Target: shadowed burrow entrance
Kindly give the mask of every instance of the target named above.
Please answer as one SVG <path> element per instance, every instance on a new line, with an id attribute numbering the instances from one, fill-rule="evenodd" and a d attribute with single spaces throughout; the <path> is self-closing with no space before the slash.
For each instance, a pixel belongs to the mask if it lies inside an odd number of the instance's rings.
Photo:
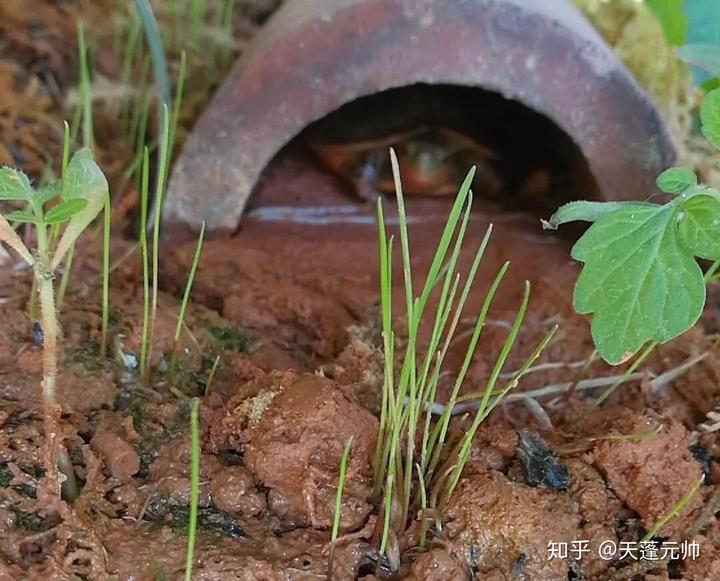
<path id="1" fill-rule="evenodd" d="M 581 150 L 568 134 L 553 121 L 519 102 L 487 90 L 453 85 L 416 84 L 381 92 L 351 101 L 311 124 L 285 146 L 269 163 L 249 200 L 248 213 L 255 217 L 307 219 L 310 211 L 316 219 L 328 219 L 320 207 L 327 203 L 329 213 L 338 212 L 337 206 L 361 204 L 382 195 L 391 201 L 395 191 L 389 153 L 391 147 L 396 151 L 406 198 L 417 198 L 424 207 L 453 199 L 471 167 L 477 167 L 472 188 L 476 201 L 483 206 L 510 211 L 525 211 L 543 217 L 561 204 L 574 199 L 601 199 L 600 191 Z M 294 206 L 312 206 L 312 210 L 290 210 Z"/>

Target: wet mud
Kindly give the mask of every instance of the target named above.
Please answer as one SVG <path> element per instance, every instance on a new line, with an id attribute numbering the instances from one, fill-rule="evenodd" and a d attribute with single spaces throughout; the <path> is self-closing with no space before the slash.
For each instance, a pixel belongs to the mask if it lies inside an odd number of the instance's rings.
<path id="1" fill-rule="evenodd" d="M 238 232 L 207 240 L 173 378 L 167 368 L 177 310 L 194 246 L 177 240 L 165 247 L 152 388 L 139 381 L 137 368 L 142 282 L 136 261 L 128 260 L 113 273 L 113 362 L 98 358 L 99 294 L 77 286 L 61 316 L 65 339 L 59 383 L 66 443 L 81 493 L 73 505 L 74 520 L 63 520 L 37 498 L 36 488 L 42 475 L 41 351 L 26 314 L 27 275 L 7 269 L 3 271 L 0 340 L 0 548 L 4 578 L 175 579 L 183 575 L 190 489 L 189 398 L 201 396 L 202 458 L 195 579 L 376 579 L 389 577 L 373 559 L 378 512 L 371 495 L 382 371 L 378 314 L 377 246 L 374 207 L 355 197 L 302 156 L 288 154 L 269 169 Z M 513 264 L 492 309 L 463 391 L 468 394 L 482 386 L 507 335 L 525 279 L 532 284 L 531 306 L 506 372 L 516 369 L 552 324 L 561 326 L 533 371 L 481 427 L 472 446 L 471 459 L 425 550 L 417 551 L 413 526 L 401 540 L 400 579 L 711 579 L 720 568 L 717 518 L 720 446 L 707 414 L 718 404 L 715 289 L 702 323 L 689 334 L 655 351 L 643 372 L 596 409 L 587 407 L 600 392 L 582 384 L 566 398 L 567 382 L 617 375 L 620 371 L 588 358 L 592 351 L 587 320 L 572 313 L 572 284 L 579 267 L 568 259 L 570 240 L 541 231 L 537 217 L 478 201 L 468 227 L 468 249 L 473 250 L 493 222 L 494 232 L 441 383 L 441 404 L 461 363 L 473 317 L 496 270 L 508 259 Z M 659 561 L 641 570 L 633 560 L 599 557 L 602 542 L 636 542 L 674 506 L 703 473 L 706 482 L 683 510 L 662 529 L 661 539 L 699 542 L 700 556 L 691 560 Z M 414 282 L 420 285 L 446 214 L 449 200 L 408 199 Z M 340 459 L 344 443 L 353 437 L 340 521 L 340 538 L 330 558 L 330 535 Z M 549 544 L 587 540 L 589 551 L 578 558 L 549 559 Z M 703 353 L 705 357 L 673 378 L 659 383 L 664 373 Z M 472 418 L 460 413 L 451 421 L 451 431 L 464 431 Z M 91 269 L 93 245 L 80 251 L 80 268 Z M 208 393 L 209 365 L 218 354 L 222 360 Z M 403 296 L 396 292 L 396 313 L 402 325 Z M 386 200 L 389 222 L 393 224 L 393 200 Z M 461 257 L 462 269 L 470 264 L 470 250 Z"/>
<path id="2" fill-rule="evenodd" d="M 511 265 L 489 315 L 461 393 L 470 394 L 484 387 L 522 298 L 525 281 L 531 282 L 532 300 L 515 348 L 502 372 L 507 374 L 519 368 L 537 343 L 555 323 L 560 327 L 537 364 L 479 429 L 470 452 L 470 462 L 442 514 L 432 514 L 433 530 L 420 550 L 418 519 L 398 539 L 400 570 L 392 576 L 377 557 L 379 506 L 372 500 L 372 463 L 378 434 L 382 379 L 376 206 L 323 169 L 310 152 L 296 144 L 285 149 L 266 169 L 236 233 L 213 233 L 206 242 L 179 344 L 173 344 L 178 309 L 194 253 L 193 235 L 168 226 L 161 264 L 160 292 L 150 381 L 142 381 L 138 372 L 142 336 L 142 272 L 133 239 L 137 194 L 127 183 L 115 188 L 125 167 L 124 154 L 114 147 L 98 147 L 98 156 L 115 187 L 113 257 L 123 257 L 112 272 L 110 358 L 100 358 L 100 237 L 90 236 L 79 246 L 60 320 L 63 336 L 57 397 L 62 407 L 62 437 L 80 495 L 64 511 L 43 496 L 42 333 L 39 332 L 29 301 L 32 272 L 9 255 L 0 254 L 0 580 L 94 579 L 153 581 L 183 579 L 190 501 L 190 408 L 191 398 L 200 397 L 201 476 L 194 580 L 335 581 L 720 579 L 720 284 L 708 288 L 708 307 L 696 329 L 654 351 L 635 375 L 600 406 L 591 406 L 626 368 L 612 368 L 593 358 L 588 319 L 573 314 L 572 287 L 580 267 L 569 254 L 573 236 L 543 232 L 531 205 L 477 196 L 458 270 L 467 272 L 476 249 L 492 223 L 492 236 L 440 378 L 438 405 L 444 404 L 464 357 L 475 316 L 498 269 L 509 260 Z M 0 163 L 23 167 L 37 178 L 61 149 L 65 91 L 73 82 L 75 48 L 64 40 L 73 37 L 79 2 L 44 3 L 42 10 L 20 9 L 20 0 L 2 1 L 0 31 L 9 53 L 0 59 Z M 423 282 L 452 198 L 408 196 L 414 288 Z M 601 555 L 606 544 L 638 543 L 704 474 L 704 483 L 686 506 L 659 531 L 660 542 L 697 542 L 696 557 L 642 561 Z M 330 543 L 338 474 L 344 444 L 353 438 L 340 515 L 339 539 Z M 403 336 L 403 274 L 397 267 L 393 276 L 396 327 Z M 472 423 L 472 402 L 450 424 L 450 437 L 462 434 Z M 550 547 L 587 541 L 587 551 L 553 559 Z M 259 1 L 248 17 L 259 23 L 278 2 Z M 101 49 L 96 66 L 104 75 L 118 65 Z M 384 200 L 389 228 L 397 234 L 395 201 Z M 428 322 L 421 327 L 420 348 L 430 340 Z M 99 115 L 98 132 L 107 132 Z"/>

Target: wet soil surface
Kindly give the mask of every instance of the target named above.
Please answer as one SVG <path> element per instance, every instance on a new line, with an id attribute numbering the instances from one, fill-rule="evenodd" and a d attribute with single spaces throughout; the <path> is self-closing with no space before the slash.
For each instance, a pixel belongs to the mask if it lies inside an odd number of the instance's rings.
<path id="1" fill-rule="evenodd" d="M 184 578 L 190 491 L 190 398 L 200 397 L 202 456 L 195 580 L 372 580 L 389 576 L 376 562 L 378 511 L 371 498 L 372 459 L 376 446 L 383 365 L 379 328 L 378 249 L 374 207 L 319 168 L 306 151 L 290 147 L 266 171 L 237 233 L 213 236 L 206 242 L 174 367 L 169 364 L 177 313 L 194 250 L 191 240 L 174 237 L 165 244 L 150 382 L 139 381 L 138 364 L 142 330 L 142 275 L 133 240 L 115 236 L 112 257 L 124 257 L 112 274 L 111 357 L 100 358 L 100 240 L 92 234 L 78 250 L 61 319 L 64 338 L 58 387 L 64 441 L 81 493 L 64 516 L 37 496 L 42 478 L 42 335 L 29 312 L 31 272 L 9 256 L 0 254 L 0 580 L 41 579 L 171 580 Z M 417 522 L 399 539 L 401 567 L 395 578 L 413 580 L 720 579 L 720 443 L 717 437 L 720 414 L 717 337 L 720 326 L 720 286 L 710 287 L 707 311 L 695 330 L 652 353 L 637 376 L 597 408 L 590 407 L 606 386 L 590 390 L 587 382 L 624 372 L 593 360 L 588 320 L 572 313 L 572 287 L 580 266 L 569 260 L 570 239 L 541 231 L 537 216 L 479 199 L 473 211 L 459 270 L 465 273 L 490 222 L 495 229 L 447 360 L 437 401 L 444 401 L 460 366 L 476 314 L 499 267 L 512 262 L 492 309 L 462 391 L 471 394 L 484 386 L 514 318 L 526 279 L 533 285 L 530 308 L 504 373 L 517 369 L 552 324 L 561 326 L 534 369 L 478 430 L 467 467 L 424 551 L 417 550 Z M 104 3 L 56 2 L 2 1 L 0 27 L 5 52 L 0 59 L 0 163 L 21 167 L 37 178 L 61 148 L 67 89 L 75 82 L 74 20 L 80 12 L 99 24 Z M 704 484 L 683 510 L 662 529 L 659 540 L 698 543 L 697 558 L 636 559 L 599 556 L 603 545 L 638 542 L 703 475 Z M 449 206 L 450 199 L 408 199 L 414 288 L 421 286 Z M 98 156 L 114 185 L 125 167 L 114 136 L 98 117 Z M 340 537 L 330 560 L 330 533 L 341 453 L 349 437 L 353 438 L 340 519 Z M 114 204 L 121 233 L 136 200 L 132 190 Z M 587 551 L 552 559 L 549 545 L 587 541 Z M 396 268 L 394 306 L 401 339 L 403 324 L 402 273 Z M 451 436 L 466 431 L 473 417 L 460 413 L 451 422 Z M 98 45 L 97 70 L 107 75 L 115 65 Z M 256 0 L 262 19 L 276 2 Z M 386 201 L 388 221 L 396 230 L 392 200 Z M 211 369 L 218 356 L 220 362 L 210 386 Z"/>
<path id="2" fill-rule="evenodd" d="M 177 579 L 183 577 L 189 498 L 189 398 L 201 395 L 202 458 L 198 540 L 194 578 L 285 580 L 383 578 L 372 559 L 377 508 L 371 503 L 371 464 L 377 439 L 382 363 L 378 325 L 377 234 L 373 207 L 353 196 L 301 156 L 292 152 L 279 158 L 265 175 L 238 233 L 207 240 L 174 371 L 167 371 L 176 314 L 195 246 L 174 241 L 165 248 L 151 387 L 140 383 L 137 372 L 142 305 L 139 259 L 133 255 L 112 273 L 113 360 L 102 360 L 98 355 L 100 296 L 97 278 L 97 242 L 82 247 L 61 320 L 65 337 L 59 385 L 65 441 L 82 492 L 65 521 L 36 498 L 36 486 L 42 475 L 41 347 L 26 314 L 30 274 L 8 262 L 1 272 L 0 381 L 0 579 Z M 559 384 L 622 373 L 594 360 L 583 368 L 592 351 L 587 320 L 571 312 L 572 285 L 579 267 L 568 259 L 570 241 L 541 231 L 537 218 L 479 202 L 472 213 L 461 269 L 465 271 L 490 222 L 495 229 L 441 382 L 442 402 L 462 360 L 473 318 L 496 271 L 507 260 L 513 263 L 494 304 L 463 390 L 466 394 L 482 388 L 506 337 L 526 279 L 533 285 L 530 308 L 518 343 L 504 371 L 515 370 L 553 323 L 561 326 L 533 371 L 481 427 L 475 439 L 470 462 L 425 551 L 403 550 L 399 579 L 712 579 L 720 575 L 720 525 L 717 521 L 720 447 L 708 414 L 719 402 L 716 347 L 718 288 L 710 288 L 710 304 L 701 324 L 687 335 L 657 350 L 642 368 L 646 371 L 595 410 L 587 407 L 599 393 L 581 384 L 567 399 Z M 706 483 L 659 537 L 673 542 L 696 541 L 700 548 L 697 558 L 636 562 L 631 558 L 600 558 L 601 544 L 639 541 L 704 474 Z M 448 200 L 409 199 L 414 285 L 421 284 L 448 208 Z M 329 544 L 339 464 L 344 443 L 353 436 L 340 522 L 341 535 L 329 566 Z M 549 545 L 587 540 L 588 553 L 550 560 Z M 706 357 L 669 379 L 663 374 L 704 353 Z M 462 413 L 452 420 L 452 433 L 464 431 L 472 419 Z M 409 549 L 418 538 L 412 526 L 399 545 Z M 218 371 L 207 394 L 209 368 L 219 354 Z M 119 257 L 131 243 L 117 239 L 114 250 Z M 530 402 L 519 395 L 546 388 Z M 396 292 L 396 313 L 402 313 L 403 297 Z M 393 202 L 386 204 L 392 224 Z"/>

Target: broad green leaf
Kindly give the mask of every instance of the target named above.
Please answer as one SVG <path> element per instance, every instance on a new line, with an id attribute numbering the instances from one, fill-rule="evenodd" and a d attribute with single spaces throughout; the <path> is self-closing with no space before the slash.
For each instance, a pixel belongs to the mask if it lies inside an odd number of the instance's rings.
<path id="1" fill-rule="evenodd" d="M 94 160 L 92 153 L 89 149 L 85 148 L 76 152 L 72 157 L 68 165 L 62 184 L 62 199 L 80 198 L 87 199 L 90 205 L 95 200 L 103 200 L 104 194 L 108 189 L 108 183 L 102 171 Z"/>
<path id="2" fill-rule="evenodd" d="M 711 74 L 714 77 L 720 76 L 720 46 L 708 44 L 693 44 L 683 46 L 677 49 L 677 53 L 680 58 L 690 64 L 697 66 Z"/>
<path id="3" fill-rule="evenodd" d="M 658 177 L 656 181 L 657 185 L 663 192 L 675 194 L 680 193 L 690 187 L 697 185 L 698 179 L 694 172 L 688 169 L 680 167 L 672 167 L 662 172 Z"/>
<path id="4" fill-rule="evenodd" d="M 709 92 L 703 100 L 700 114 L 702 125 L 702 131 L 705 136 L 716 148 L 720 149 L 720 89 L 716 89 Z"/>
<path id="5" fill-rule="evenodd" d="M 711 260 L 720 260 L 720 202 L 717 198 L 707 195 L 696 195 L 686 200 L 681 206 L 681 212 L 678 227 L 678 233 L 683 244 L 696 256 Z"/>
<path id="6" fill-rule="evenodd" d="M 45 215 L 45 220 L 47 224 L 53 224 L 65 222 L 69 220 L 84 209 L 87 205 L 87 200 L 80 198 L 74 198 L 65 201 L 51 208 Z"/>
<path id="7" fill-rule="evenodd" d="M 688 28 L 688 18 L 684 10 L 684 0 L 644 0 L 661 24 L 667 40 L 671 46 L 678 46 L 683 44 L 686 39 Z"/>
<path id="8" fill-rule="evenodd" d="M 676 221 L 678 206 L 674 202 L 663 206 L 648 204 L 622 208 L 600 217 L 575 244 L 571 255 L 585 264 L 575 286 L 574 305 L 577 312 L 583 314 L 593 314 L 592 335 L 598 351 L 607 362 L 615 364 L 625 361 L 649 341 L 665 342 L 684 332 L 698 320 L 705 302 L 705 286 L 701 269 L 692 255 L 678 238 Z"/>
<path id="9" fill-rule="evenodd" d="M 720 88 L 720 78 L 716 77 L 712 77 L 707 80 L 700 85 L 700 88 L 703 93 L 706 93 L 710 91 L 715 89 Z"/>
<path id="10" fill-rule="evenodd" d="M 576 221 L 594 222 L 604 215 L 622 208 L 629 208 L 647 205 L 641 202 L 604 202 L 576 201 L 565 204 L 560 207 L 547 221 L 541 220 L 543 229 L 557 229 L 560 225 L 571 222 Z"/>
<path id="11" fill-rule="evenodd" d="M 0 170 L 0 200 L 22 200 L 27 201 L 33 195 L 34 191 L 27 176 L 23 172 L 3 166 Z"/>
<path id="12" fill-rule="evenodd" d="M 57 268 L 66 253 L 83 231 L 95 218 L 103 208 L 109 187 L 103 172 L 95 162 L 90 150 L 85 148 L 80 150 L 74 154 L 66 170 L 62 186 L 62 200 L 82 199 L 87 202 L 83 210 L 73 216 L 68 223 L 58 244 L 52 263 L 53 268 Z"/>
<path id="13" fill-rule="evenodd" d="M 6 215 L 7 219 L 12 222 L 21 222 L 38 223 L 35 215 L 29 212 L 23 211 L 12 211 Z"/>

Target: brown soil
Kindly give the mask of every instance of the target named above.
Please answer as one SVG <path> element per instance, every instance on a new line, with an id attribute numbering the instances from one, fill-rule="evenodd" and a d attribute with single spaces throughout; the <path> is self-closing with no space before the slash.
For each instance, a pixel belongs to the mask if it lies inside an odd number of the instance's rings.
<path id="1" fill-rule="evenodd" d="M 74 506 L 79 522 L 60 522 L 32 497 L 39 476 L 42 436 L 39 400 L 40 348 L 34 344 L 23 301 L 3 305 L 0 351 L 2 367 L 2 468 L 8 475 L 2 493 L 3 553 L 8 578 L 33 578 L 72 572 L 92 578 L 148 579 L 180 577 L 184 568 L 185 528 L 189 495 L 188 396 L 201 391 L 210 353 L 223 353 L 220 369 L 201 409 L 203 444 L 196 579 L 321 579 L 327 577 L 329 538 L 339 461 L 344 443 L 354 437 L 341 516 L 341 540 L 332 557 L 333 579 L 351 579 L 372 573 L 372 533 L 377 512 L 370 502 L 370 468 L 377 430 L 377 399 L 381 376 L 377 314 L 375 229 L 372 223 L 316 225 L 263 221 L 256 212 L 282 195 L 281 169 L 297 162 L 280 160 L 255 199 L 256 217 L 249 216 L 236 236 L 213 238 L 207 244 L 188 318 L 174 394 L 165 373 L 156 374 L 154 388 L 140 387 L 129 363 L 138 352 L 138 266 L 127 262 L 113 276 L 116 364 L 96 357 L 98 296 L 77 286 L 62 317 L 66 338 L 59 386 L 68 446 L 83 493 Z M 633 563 L 602 560 L 593 554 L 602 541 L 636 540 L 663 516 L 705 471 L 707 485 L 663 531 L 663 537 L 701 542 L 700 559 L 659 565 L 671 578 L 710 579 L 720 564 L 713 492 L 719 470 L 720 447 L 714 434 L 698 428 L 716 401 L 711 307 L 703 324 L 687 336 L 660 349 L 646 368 L 658 374 L 707 349 L 708 357 L 659 393 L 652 393 L 648 379 L 626 385 L 601 408 L 586 415 L 587 392 L 578 391 L 567 404 L 541 399 L 554 427 L 549 431 L 522 401 L 502 406 L 478 432 L 468 469 L 442 517 L 442 534 L 432 536 L 427 553 L 404 552 L 400 579 L 523 579 L 610 578 Z M 553 321 L 562 325 L 540 362 L 581 362 L 591 350 L 586 320 L 571 314 L 570 293 L 577 266 L 567 261 L 568 242 L 540 232 L 534 219 L 481 207 L 472 215 L 469 247 L 479 241 L 490 218 L 498 224 L 468 311 L 477 307 L 490 276 L 504 260 L 513 259 L 512 273 L 495 305 L 464 391 L 483 381 L 504 338 L 524 277 L 532 281 L 534 294 L 519 345 L 507 369 L 515 368 Z M 194 246 L 186 243 L 166 255 L 155 358 L 159 364 L 171 346 L 174 315 Z M 543 437 L 570 474 L 566 491 L 532 484 L 517 455 L 521 427 Z M 410 200 L 415 274 L 419 284 L 446 208 L 442 201 Z M 548 543 L 587 539 L 592 552 L 579 560 L 548 560 Z M 520 391 L 574 379 L 577 371 L 562 367 L 529 374 Z M 324 176 L 308 167 L 293 186 L 321 192 Z M 27 293 L 25 274 L 5 276 L 6 296 Z M 643 434 L 663 425 L 658 436 L 641 440 L 606 439 L 614 435 Z M 464 348 L 462 337 L 453 348 L 448 385 Z M 594 362 L 585 375 L 597 377 L 618 372 Z M 460 416 L 453 421 L 453 430 L 462 430 L 467 420 Z M 347 202 L 336 192 L 335 203 Z"/>
<path id="2" fill-rule="evenodd" d="M 97 238 L 80 245 L 61 321 L 64 337 L 58 388 L 65 442 L 81 492 L 64 518 L 36 496 L 42 473 L 41 345 L 27 312 L 31 274 L 7 258 L 0 275 L 0 579 L 178 579 L 183 577 L 190 491 L 189 398 L 201 395 L 202 457 L 195 579 L 290 580 L 343 580 L 388 578 L 375 561 L 377 512 L 371 497 L 371 466 L 377 435 L 382 363 L 378 325 L 377 237 L 372 208 L 318 169 L 303 152 L 289 148 L 267 170 L 238 232 L 207 240 L 178 352 L 178 368 L 167 371 L 176 315 L 195 244 L 178 238 L 165 244 L 152 380 L 147 386 L 138 379 L 143 283 L 136 253 L 112 272 L 112 357 L 99 358 L 100 303 Z M 417 540 L 417 522 L 399 540 L 403 550 L 398 580 L 720 579 L 720 442 L 705 416 L 720 404 L 717 342 L 720 286 L 711 288 L 707 312 L 695 330 L 656 351 L 645 365 L 646 377 L 624 385 L 598 410 L 586 407 L 599 392 L 579 389 L 566 401 L 557 394 L 538 399 L 547 416 L 518 397 L 499 407 L 479 430 L 463 477 L 423 551 L 411 548 Z M 622 371 L 594 361 L 581 376 L 578 369 L 592 351 L 587 319 L 573 315 L 571 297 L 578 266 L 569 260 L 569 240 L 541 232 L 537 218 L 479 202 L 469 223 L 468 249 L 475 250 L 491 221 L 496 227 L 441 381 L 442 401 L 462 360 L 473 318 L 498 267 L 510 259 L 512 266 L 495 303 L 462 392 L 473 392 L 483 385 L 507 334 L 526 278 L 533 286 L 532 304 L 506 371 L 516 369 L 554 322 L 561 327 L 538 363 L 558 363 L 524 377 L 517 394 L 578 379 L 610 376 Z M 701 547 L 698 559 L 655 562 L 654 568 L 596 556 L 602 542 L 638 541 L 673 506 L 703 473 L 705 486 L 659 534 L 672 541 L 696 540 Z M 448 207 L 447 200 L 409 199 L 414 286 L 421 284 Z M 51 125 L 19 123 L 3 115 L 0 103 L 1 142 L 0 160 L 37 172 L 36 145 L 45 142 L 54 154 L 60 142 L 41 131 Z M 34 64 L 62 72 L 73 54 L 29 49 L 18 32 L 11 36 L 15 68 L 11 83 L 0 60 L 0 93 L 26 94 Z M 526 451 L 519 455 L 520 431 L 548 444 L 555 465 L 567 470 L 558 487 L 530 476 Z M 351 436 L 353 442 L 341 512 L 341 536 L 330 557 L 330 533 L 341 452 Z M 549 560 L 548 544 L 588 540 L 590 552 L 581 559 Z M 658 390 L 650 379 L 704 352 L 706 358 Z M 205 391 L 210 366 L 218 354 L 222 360 L 209 393 Z M 133 242 L 117 234 L 112 255 L 121 256 Z M 459 414 L 450 425 L 453 435 L 466 429 L 470 419 Z M 41 37 L 52 47 L 64 36 L 49 28 Z M 60 105 L 49 99 L 34 111 L 52 111 Z M 307 208 L 322 208 L 325 218 L 309 217 Z M 395 313 L 403 313 L 403 296 L 396 292 Z M 66 17 L 54 12 L 36 18 L 52 21 Z M 461 270 L 468 269 L 471 251 L 461 256 Z M 394 282 L 398 291 L 403 279 L 398 268 Z M 548 467 L 547 457 L 529 459 Z M 19 31 L 37 22 L 15 24 Z"/>

